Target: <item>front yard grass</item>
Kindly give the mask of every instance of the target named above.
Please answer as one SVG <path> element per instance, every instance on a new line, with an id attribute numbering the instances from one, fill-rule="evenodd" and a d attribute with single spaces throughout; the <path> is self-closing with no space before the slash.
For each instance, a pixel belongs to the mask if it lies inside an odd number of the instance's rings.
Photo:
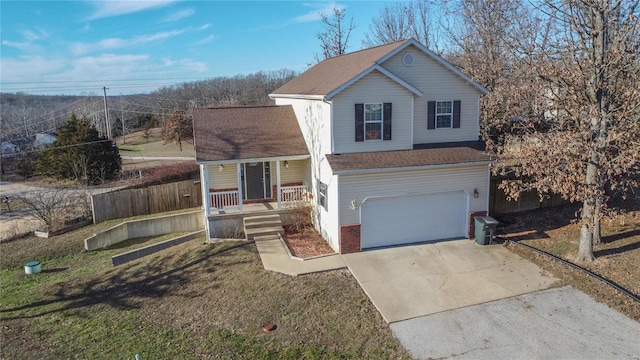
<path id="1" fill-rule="evenodd" d="M 636 208 L 637 204 L 619 204 L 625 208 L 625 213 L 601 222 L 603 243 L 594 247 L 594 253 L 596 260 L 591 263 L 578 264 L 616 283 L 636 295 L 640 295 L 640 222 L 640 210 Z M 499 229 L 500 235 L 505 238 L 516 240 L 574 263 L 577 251 L 580 228 L 578 224 L 569 222 L 578 209 L 574 204 L 559 207 L 506 216 L 500 219 L 510 224 Z M 536 254 L 530 250 L 509 246 L 512 250 L 536 263 L 552 273 L 566 284 L 569 284 L 590 295 L 598 301 L 602 302 L 640 322 L 640 305 L 629 297 L 601 282 L 558 262 Z"/>
<path id="2" fill-rule="evenodd" d="M 115 248 L 94 252 L 84 252 L 82 240 L 92 233 L 114 225 L 109 223 L 88 227 L 50 239 L 28 238 L 0 244 L 2 262 L 0 267 L 2 334 L 1 358 L 108 358 L 131 359 L 138 353 L 142 359 L 238 358 L 253 359 L 377 358 L 382 359 L 410 357 L 393 336 L 389 328 L 347 270 L 302 276 L 296 278 L 265 271 L 253 243 L 237 242 L 206 244 L 197 239 L 117 267 L 111 266 L 111 256 L 158 241 L 158 238 L 131 241 Z M 23 264 L 32 259 L 41 260 L 43 272 L 35 275 L 24 275 Z M 267 323 L 277 324 L 277 331 L 263 334 L 261 327 Z"/>

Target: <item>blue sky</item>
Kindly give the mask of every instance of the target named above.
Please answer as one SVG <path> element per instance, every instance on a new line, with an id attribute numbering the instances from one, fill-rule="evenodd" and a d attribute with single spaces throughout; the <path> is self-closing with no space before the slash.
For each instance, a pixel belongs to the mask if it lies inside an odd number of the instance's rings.
<path id="1" fill-rule="evenodd" d="M 127 94 L 152 91 L 159 86 L 220 76 L 230 76 L 285 68 L 303 72 L 314 60 L 314 53 L 320 53 L 320 44 L 314 35 L 323 29 L 318 14 L 335 6 L 346 8 L 347 17 L 353 17 L 358 26 L 353 32 L 348 51 L 358 50 L 371 21 L 387 3 L 380 1 L 343 1 L 339 2 L 287 1 L 142 1 L 25 1 L 1 0 L 0 5 L 0 91 L 51 95 L 58 94 L 101 94 L 103 86 L 109 87 L 109 95 Z"/>

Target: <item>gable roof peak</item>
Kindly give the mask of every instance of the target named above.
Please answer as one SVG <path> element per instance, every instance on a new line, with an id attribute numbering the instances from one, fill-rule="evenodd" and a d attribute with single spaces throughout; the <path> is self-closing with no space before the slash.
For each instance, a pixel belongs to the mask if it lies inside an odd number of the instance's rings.
<path id="1" fill-rule="evenodd" d="M 442 58 L 431 51 L 414 39 L 410 38 L 349 53 L 326 59 L 320 62 L 285 84 L 271 93 L 270 97 L 289 97 L 298 98 L 312 96 L 316 96 L 330 98 L 355 81 L 373 70 L 385 61 L 407 47 L 412 45 L 435 61 L 439 63 L 483 93 L 487 93 L 487 90 Z M 409 90 L 415 93 L 414 88 Z"/>

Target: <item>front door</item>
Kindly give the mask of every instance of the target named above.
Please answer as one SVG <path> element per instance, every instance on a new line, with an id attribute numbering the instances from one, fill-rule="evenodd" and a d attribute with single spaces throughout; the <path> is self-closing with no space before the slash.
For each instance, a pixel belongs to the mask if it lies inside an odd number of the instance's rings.
<path id="1" fill-rule="evenodd" d="M 270 184 L 270 174 L 269 163 L 257 162 L 247 163 L 243 164 L 243 180 L 245 189 L 245 200 L 265 199 L 271 197 Z"/>

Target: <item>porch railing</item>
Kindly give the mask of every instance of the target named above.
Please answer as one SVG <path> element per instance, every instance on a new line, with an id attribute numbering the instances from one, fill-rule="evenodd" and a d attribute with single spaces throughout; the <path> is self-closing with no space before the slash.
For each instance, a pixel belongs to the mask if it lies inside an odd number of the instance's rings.
<path id="1" fill-rule="evenodd" d="M 300 202 L 307 201 L 308 197 L 307 186 L 301 185 L 295 186 L 281 186 L 281 201 L 284 203 L 296 202 Z"/>
<path id="2" fill-rule="evenodd" d="M 234 191 L 228 191 L 210 192 L 211 208 L 216 209 L 235 208 L 239 207 L 238 198 L 238 190 Z"/>

